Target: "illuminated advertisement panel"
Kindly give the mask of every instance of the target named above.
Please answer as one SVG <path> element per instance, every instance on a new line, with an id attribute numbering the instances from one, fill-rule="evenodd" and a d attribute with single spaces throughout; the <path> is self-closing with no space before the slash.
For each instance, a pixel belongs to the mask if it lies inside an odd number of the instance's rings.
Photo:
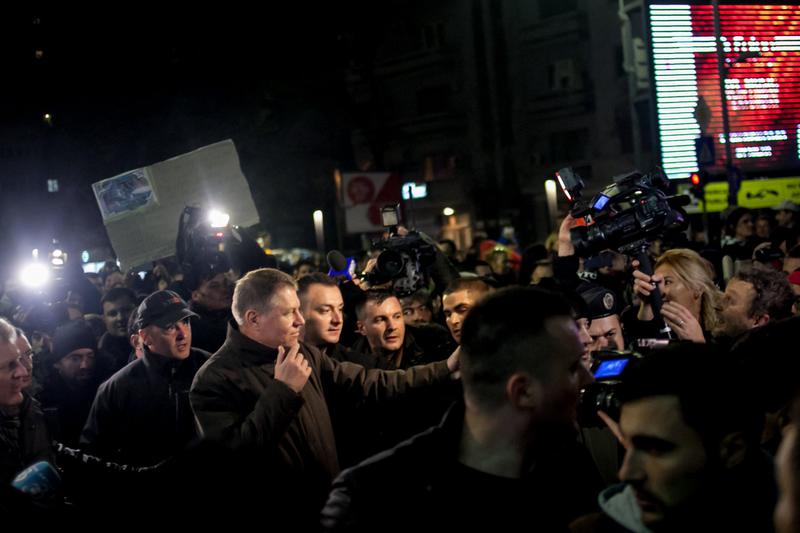
<path id="1" fill-rule="evenodd" d="M 800 7 L 792 5 L 739 4 L 720 2 L 720 23 L 725 63 L 723 78 L 728 102 L 732 164 L 749 173 L 798 168 L 800 116 Z M 713 12 L 712 6 L 683 3 L 653 3 L 648 6 L 657 121 L 662 164 L 671 179 L 685 178 L 698 169 L 698 149 L 711 168 L 724 169 L 726 155 Z M 702 135 L 712 138 L 707 145 L 696 140 Z"/>

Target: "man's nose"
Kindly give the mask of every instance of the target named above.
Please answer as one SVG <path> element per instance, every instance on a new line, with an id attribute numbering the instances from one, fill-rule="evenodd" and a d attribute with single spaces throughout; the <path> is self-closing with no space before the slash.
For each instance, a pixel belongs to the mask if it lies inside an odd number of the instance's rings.
<path id="1" fill-rule="evenodd" d="M 26 365 L 18 364 L 12 375 L 14 378 L 21 379 L 26 377 L 30 375 L 30 373 L 25 366 Z"/>
<path id="2" fill-rule="evenodd" d="M 295 316 L 294 326 L 297 327 L 303 326 L 305 323 L 305 321 L 299 310 L 296 310 L 294 314 Z"/>
<path id="3" fill-rule="evenodd" d="M 331 324 L 336 325 L 340 324 L 342 321 L 342 315 L 341 311 L 335 310 L 332 313 L 332 315 Z"/>
<path id="4" fill-rule="evenodd" d="M 625 454 L 622 465 L 618 474 L 621 481 L 626 482 L 635 482 L 644 480 L 645 477 L 644 470 L 641 463 L 640 454 L 636 452 L 636 450 L 631 447 L 629 447 Z"/>

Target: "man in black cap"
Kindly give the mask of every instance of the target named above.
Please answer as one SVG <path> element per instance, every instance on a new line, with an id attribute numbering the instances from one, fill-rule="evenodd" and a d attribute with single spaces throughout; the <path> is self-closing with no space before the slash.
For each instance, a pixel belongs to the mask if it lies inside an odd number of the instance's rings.
<path id="1" fill-rule="evenodd" d="M 137 310 L 138 321 L 137 328 L 143 344 L 143 356 L 123 368 L 99 388 L 80 441 L 88 446 L 90 452 L 121 463 L 143 466 L 155 464 L 181 451 L 196 435 L 193 415 L 188 400 L 188 391 L 196 372 L 209 356 L 207 352 L 191 347 L 191 327 L 188 319 L 195 315 L 174 291 L 157 291 L 144 300 Z"/>
<path id="2" fill-rule="evenodd" d="M 583 283 L 576 288 L 586 303 L 588 310 L 588 317 L 590 321 L 589 333 L 592 338 L 591 352 L 602 350 L 624 350 L 626 345 L 619 315 L 619 299 L 614 292 L 602 286 L 591 283 Z"/>
<path id="3" fill-rule="evenodd" d="M 82 319 L 67 324 L 57 329 L 53 337 L 52 364 L 55 371 L 50 374 L 39 395 L 53 439 L 73 447 L 77 445 L 84 425 L 99 385 L 103 379 L 96 364 L 97 346 L 93 331 Z"/>

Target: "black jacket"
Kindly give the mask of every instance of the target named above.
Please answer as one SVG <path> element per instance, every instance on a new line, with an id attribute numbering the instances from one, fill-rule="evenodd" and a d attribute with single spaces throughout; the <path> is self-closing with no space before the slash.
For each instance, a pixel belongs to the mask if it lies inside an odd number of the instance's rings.
<path id="1" fill-rule="evenodd" d="M 146 350 L 143 357 L 134 361 L 115 374 L 100 386 L 81 437 L 81 443 L 86 445 L 87 451 L 113 461 L 140 466 L 153 465 L 177 453 L 196 437 L 194 419 L 188 400 L 188 392 L 195 374 L 209 356 L 207 352 L 192 348 L 189 356 L 183 360 L 171 359 Z"/>
<path id="2" fill-rule="evenodd" d="M 83 385 L 74 388 L 69 385 L 56 370 L 44 385 L 39 394 L 39 399 L 41 403 L 52 439 L 71 447 L 77 447 L 101 380 L 98 376 Z"/>
<path id="3" fill-rule="evenodd" d="M 575 441 L 566 441 L 542 457 L 524 478 L 516 480 L 503 478 L 476 471 L 458 462 L 458 452 L 463 426 L 464 407 L 459 402 L 448 412 L 441 424 L 365 461 L 353 468 L 345 470 L 335 481 L 320 520 L 324 531 L 412 531 L 419 529 L 438 531 L 509 531 L 523 525 L 530 531 L 563 531 L 575 517 L 597 509 L 596 497 L 601 485 L 587 452 Z"/>
<path id="4" fill-rule="evenodd" d="M 50 438 L 44 420 L 43 414 L 37 401 L 24 393 L 23 403 L 17 407 L 0 409 L 0 484 L 8 484 L 20 471 L 38 461 L 47 461 L 55 464 Z"/>

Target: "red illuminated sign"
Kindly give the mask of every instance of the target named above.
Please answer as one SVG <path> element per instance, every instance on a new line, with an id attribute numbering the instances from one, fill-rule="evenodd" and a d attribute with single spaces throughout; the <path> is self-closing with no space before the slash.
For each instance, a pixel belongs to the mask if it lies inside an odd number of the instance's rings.
<path id="1" fill-rule="evenodd" d="M 748 172 L 798 168 L 798 129 L 800 125 L 800 7 L 793 5 L 735 5 L 723 3 L 720 7 L 721 37 L 725 59 L 724 84 L 728 104 L 733 164 Z M 712 136 L 715 146 L 716 166 L 724 167 L 726 156 L 713 13 L 711 5 L 669 4 L 655 3 L 649 6 L 653 69 L 655 82 L 658 127 L 663 166 L 670 178 L 687 178 L 698 169 L 694 139 L 702 135 Z"/>

